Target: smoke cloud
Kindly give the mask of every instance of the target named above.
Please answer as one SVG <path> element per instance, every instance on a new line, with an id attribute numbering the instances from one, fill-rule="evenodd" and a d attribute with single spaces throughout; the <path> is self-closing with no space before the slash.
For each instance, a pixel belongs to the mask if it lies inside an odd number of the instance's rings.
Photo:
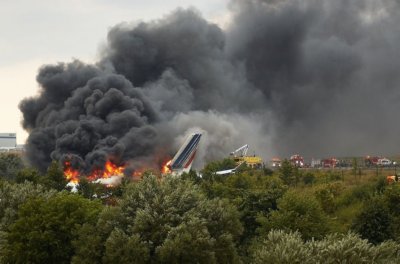
<path id="1" fill-rule="evenodd" d="M 246 79 L 263 92 L 267 109 L 273 113 L 274 123 L 273 150 L 280 155 L 288 155 L 294 152 L 300 152 L 307 156 L 340 155 L 344 156 L 374 153 L 390 155 L 398 153 L 395 134 L 400 130 L 396 122 L 399 106 L 398 102 L 400 81 L 398 71 L 400 63 L 397 47 L 400 40 L 400 29 L 398 25 L 400 17 L 398 1 L 390 0 L 366 1 L 362 0 L 348 1 L 315 1 L 311 0 L 277 1 L 252 1 L 232 1 L 231 6 L 234 16 L 233 22 L 227 33 L 226 48 L 229 58 L 244 63 Z"/>
<path id="2" fill-rule="evenodd" d="M 398 151 L 395 144 L 399 130 L 396 120 L 399 107 L 400 62 L 396 44 L 400 43 L 400 21 L 399 4 L 394 0 L 315 1 L 311 0 L 233 0 L 229 6 L 232 19 L 228 27 L 223 29 L 207 21 L 194 9 L 178 9 L 159 20 L 132 25 L 122 24 L 113 27 L 108 34 L 108 43 L 99 62 L 90 66 L 79 61 L 42 66 L 36 79 L 41 87 L 40 95 L 21 101 L 20 108 L 23 114 L 23 126 L 30 134 L 27 143 L 28 159 L 43 171 L 53 159 L 59 160 L 68 159 L 73 161 L 73 166 L 81 168 L 87 172 L 102 167 L 108 158 L 119 164 L 126 164 L 131 171 L 145 164 L 151 166 L 158 164 L 163 155 L 174 153 L 189 132 L 200 131 L 204 134 L 200 146 L 197 164 L 198 168 L 208 161 L 225 157 L 230 152 L 246 143 L 250 144 L 251 150 L 267 159 L 275 155 L 287 156 L 297 152 L 308 157 L 335 155 L 394 154 Z"/>

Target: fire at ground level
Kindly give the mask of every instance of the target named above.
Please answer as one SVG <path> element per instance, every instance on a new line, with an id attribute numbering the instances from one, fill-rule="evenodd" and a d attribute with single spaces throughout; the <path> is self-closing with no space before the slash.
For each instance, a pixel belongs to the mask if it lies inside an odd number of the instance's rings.
<path id="1" fill-rule="evenodd" d="M 151 170 L 157 174 L 163 175 L 170 174 L 179 175 L 185 172 L 189 172 L 195 158 L 197 149 L 201 138 L 201 133 L 195 133 L 188 136 L 180 148 L 172 159 L 168 156 L 161 158 L 162 162 L 155 167 L 143 167 L 135 170 L 131 173 L 128 173 L 126 169 L 126 164 L 116 164 L 109 159 L 105 163 L 103 167 L 93 169 L 90 174 L 86 175 L 78 168 L 74 168 L 71 161 L 67 159 L 63 162 L 64 175 L 68 182 L 68 185 L 74 190 L 82 177 L 86 178 L 89 182 L 100 183 L 110 187 L 119 184 L 123 177 L 129 177 L 135 179 L 139 179 L 144 171 Z"/>
<path id="2" fill-rule="evenodd" d="M 144 166 L 131 172 L 127 172 L 126 168 L 126 164 L 119 164 L 113 163 L 111 159 L 107 160 L 103 167 L 94 169 L 89 174 L 85 174 L 77 168 L 73 168 L 72 164 L 70 160 L 65 160 L 63 164 L 65 178 L 69 181 L 68 185 L 74 190 L 82 177 L 86 178 L 89 182 L 99 183 L 109 187 L 117 185 L 121 182 L 124 177 L 135 179 L 140 179 L 144 171 L 150 170 L 157 175 L 165 175 L 170 174 L 179 175 L 190 170 L 196 155 L 197 150 L 201 137 L 201 133 L 195 133 L 188 136 L 176 154 L 172 159 L 168 156 L 163 157 L 157 166 Z M 296 154 L 287 159 L 291 165 L 304 169 L 348 169 L 354 167 L 368 169 L 381 168 L 393 170 L 395 176 L 398 162 L 396 158 L 388 159 L 389 158 L 365 156 L 367 157 L 338 158 L 312 159 L 310 163 L 305 162 L 304 158 L 300 154 Z M 273 158 L 269 163 L 265 164 L 260 156 L 248 156 L 247 153 L 249 147 L 247 144 L 230 153 L 230 156 L 236 164 L 236 168 L 217 171 L 216 174 L 223 175 L 235 173 L 238 168 L 245 164 L 249 167 L 256 169 L 264 167 L 269 167 L 272 169 L 278 169 L 282 164 L 282 160 L 278 158 Z"/>

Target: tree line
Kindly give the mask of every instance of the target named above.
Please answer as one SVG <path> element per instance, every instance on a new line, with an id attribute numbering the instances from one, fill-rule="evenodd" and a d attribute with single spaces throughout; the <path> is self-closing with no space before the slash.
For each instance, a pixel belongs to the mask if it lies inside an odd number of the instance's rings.
<path id="1" fill-rule="evenodd" d="M 121 185 L 110 188 L 82 179 L 77 193 L 71 193 L 66 186 L 62 170 L 56 161 L 51 164 L 45 174 L 25 165 L 18 156 L 2 154 L 0 160 L 0 263 L 346 263 L 397 263 L 400 256 L 400 202 L 400 186 L 388 185 L 383 179 L 366 175 L 365 179 L 354 181 L 351 175 L 345 175 L 337 171 L 300 171 L 285 160 L 280 170 L 272 171 L 267 168 L 256 170 L 243 166 L 237 173 L 230 175 L 215 175 L 216 171 L 236 166 L 230 159 L 208 163 L 199 173 L 192 171 L 179 177 L 159 175 L 151 171 L 146 171 L 140 181 L 124 180 Z"/>

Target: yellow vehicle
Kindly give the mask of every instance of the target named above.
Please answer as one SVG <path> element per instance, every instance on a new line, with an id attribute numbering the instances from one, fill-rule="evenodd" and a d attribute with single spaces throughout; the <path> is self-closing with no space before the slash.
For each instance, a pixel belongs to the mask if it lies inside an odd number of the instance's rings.
<path id="1" fill-rule="evenodd" d="M 249 147 L 247 144 L 230 153 L 231 158 L 234 160 L 237 166 L 241 165 L 242 163 L 246 163 L 247 166 L 257 169 L 262 167 L 263 162 L 261 157 L 255 155 L 253 156 L 247 156 L 247 151 Z"/>
<path id="2" fill-rule="evenodd" d="M 261 157 L 257 156 L 245 156 L 243 157 L 234 157 L 234 160 L 237 165 L 241 164 L 244 162 L 245 162 L 247 166 L 257 169 L 262 167 L 262 161 Z"/>

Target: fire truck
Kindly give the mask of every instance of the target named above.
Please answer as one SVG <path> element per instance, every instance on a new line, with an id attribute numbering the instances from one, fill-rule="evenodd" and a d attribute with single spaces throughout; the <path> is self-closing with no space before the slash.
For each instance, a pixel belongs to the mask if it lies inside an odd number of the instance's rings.
<path id="1" fill-rule="evenodd" d="M 322 161 L 322 167 L 325 168 L 333 168 L 337 167 L 337 166 L 339 162 L 336 158 L 328 158 L 323 160 Z"/>
<path id="2" fill-rule="evenodd" d="M 300 167 L 300 168 L 304 167 L 304 161 L 303 157 L 298 154 L 297 154 L 290 156 L 290 161 L 293 166 Z"/>

